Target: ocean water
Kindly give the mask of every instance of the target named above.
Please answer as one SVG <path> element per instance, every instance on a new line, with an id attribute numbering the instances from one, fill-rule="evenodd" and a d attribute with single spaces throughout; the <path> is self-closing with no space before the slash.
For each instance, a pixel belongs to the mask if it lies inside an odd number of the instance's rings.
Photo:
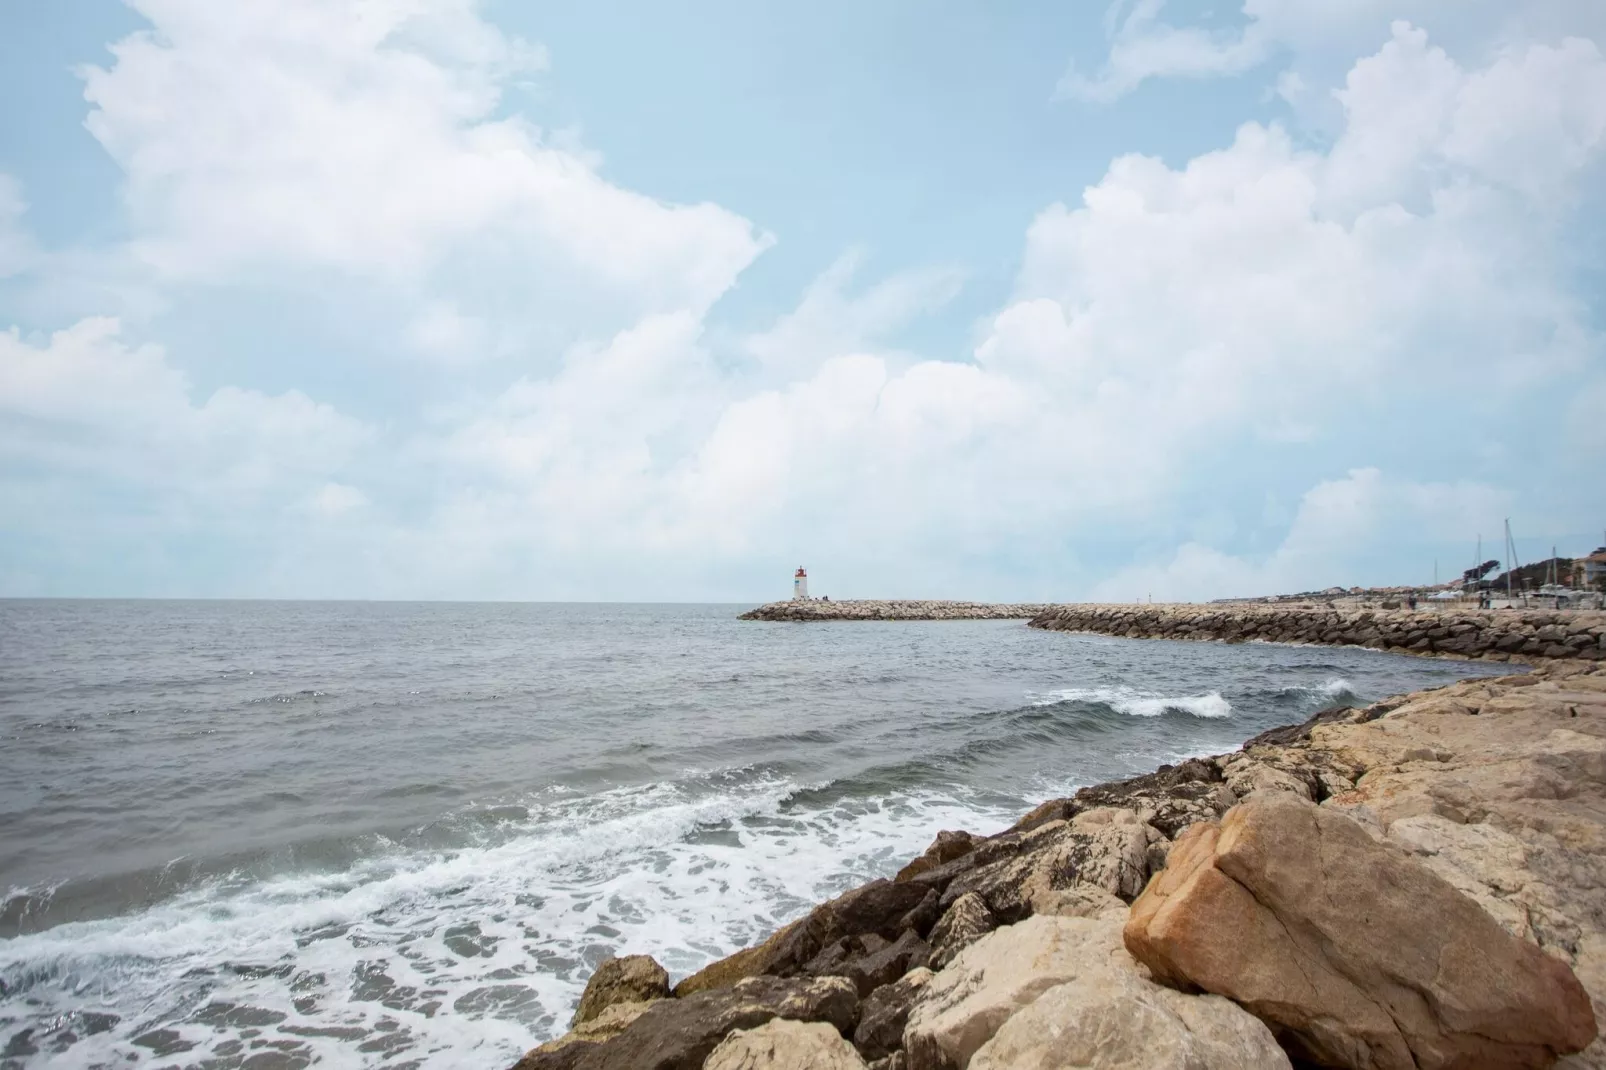
<path id="1" fill-rule="evenodd" d="M 1252 733 L 1342 705 L 1500 669 L 1353 650 L 1139 641 L 1035 631 L 1018 622 L 866 622 L 798 625 L 736 621 L 740 606 L 12 601 L 0 606 L 0 1067 L 497 1067 L 563 1030 L 591 968 L 608 954 L 651 952 L 677 977 L 766 934 L 822 898 L 897 868 L 946 827 L 994 832 L 1043 799 L 1190 756 L 1231 750 Z"/>

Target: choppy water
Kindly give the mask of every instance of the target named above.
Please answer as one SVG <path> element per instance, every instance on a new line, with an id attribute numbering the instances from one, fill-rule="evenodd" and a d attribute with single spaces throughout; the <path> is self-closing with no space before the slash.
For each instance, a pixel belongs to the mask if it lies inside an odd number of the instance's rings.
<path id="1" fill-rule="evenodd" d="M 562 1030 L 592 966 L 610 953 L 651 952 L 678 976 L 763 935 L 823 897 L 898 867 L 943 828 L 996 831 L 1041 799 L 1191 755 L 1232 750 L 1247 736 L 1334 703 L 1359 702 L 1460 677 L 1469 667 L 1362 651 L 1135 641 L 1034 631 L 1017 622 L 868 622 L 802 625 L 738 622 L 734 606 L 0 601 L 0 1066 L 496 1067 Z"/>

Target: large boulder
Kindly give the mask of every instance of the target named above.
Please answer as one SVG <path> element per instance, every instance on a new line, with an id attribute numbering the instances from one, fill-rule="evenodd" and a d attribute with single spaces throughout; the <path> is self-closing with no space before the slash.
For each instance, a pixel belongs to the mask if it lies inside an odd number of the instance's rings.
<path id="1" fill-rule="evenodd" d="M 1266 1026 L 1225 999 L 1184 995 L 1151 983 L 1123 946 L 1121 920 L 1039 916 L 988 934 L 960 954 L 949 968 L 919 983 L 903 1038 L 907 1070 L 1049 1070 L 1062 1067 L 1175 1067 L 1179 1070 L 1287 1070 L 1289 1063 Z"/>
<path id="2" fill-rule="evenodd" d="M 1472 900 L 1341 813 L 1303 801 L 1293 794 L 1273 791 L 1232 808 L 1220 822 L 1196 824 L 1179 838 L 1164 869 L 1134 904 L 1124 932 L 1126 947 L 1163 982 L 1227 996 L 1271 1025 L 1291 1052 L 1317 1064 L 1380 1070 L 1474 1066 L 1541 1067 L 1592 1042 L 1597 1029 L 1588 996 L 1566 964 L 1506 932 Z"/>
<path id="3" fill-rule="evenodd" d="M 1222 997 L 1185 995 L 1159 986 L 1126 969 L 1095 970 L 1076 981 L 1054 987 L 1007 1020 L 972 1056 L 968 1070 L 1261 1070 L 1289 1070 L 1290 1062 L 1265 1024 Z"/>
<path id="4" fill-rule="evenodd" d="M 704 1070 L 866 1070 L 866 1064 L 857 1051 L 829 1024 L 807 1023 L 777 1018 L 753 1029 L 734 1032 L 717 1046 L 704 1063 Z"/>
<path id="5" fill-rule="evenodd" d="M 910 1010 L 903 1040 L 910 1070 L 962 1070 L 976 1052 L 1011 1016 L 1051 988 L 1076 980 L 1089 972 L 1119 968 L 1134 969 L 1120 942 L 1121 922 L 1044 915 L 998 929 L 963 950 L 955 960 L 926 984 Z"/>
<path id="6" fill-rule="evenodd" d="M 786 978 L 759 977 L 742 980 L 730 987 L 703 992 L 680 999 L 657 1000 L 616 1035 L 596 1043 L 581 1041 L 547 1053 L 538 1049 L 521 1060 L 516 1070 L 697 1070 L 718 1044 L 733 1031 L 754 1028 L 776 1018 L 827 1023 L 839 1033 L 850 1035 L 858 1018 L 858 996 L 852 983 L 843 978 Z"/>
<path id="7" fill-rule="evenodd" d="M 571 1028 L 595 1018 L 611 1005 L 628 1003 L 641 1003 L 668 997 L 670 990 L 667 971 L 649 955 L 633 955 L 606 959 L 598 967 L 588 982 L 571 1022 Z"/>
<path id="8" fill-rule="evenodd" d="M 1080 887 L 1097 890 L 1130 902 L 1141 890 L 1149 872 L 1150 848 L 1165 837 L 1132 810 L 1115 807 L 1094 807 L 1067 819 L 1050 820 L 1010 837 L 1013 849 L 956 875 L 947 884 L 941 900 L 946 910 L 966 894 L 979 893 L 989 910 L 1000 921 L 1013 922 L 1037 913 L 1060 913 L 1063 893 Z M 987 849 L 982 846 L 960 861 L 987 856 Z"/>

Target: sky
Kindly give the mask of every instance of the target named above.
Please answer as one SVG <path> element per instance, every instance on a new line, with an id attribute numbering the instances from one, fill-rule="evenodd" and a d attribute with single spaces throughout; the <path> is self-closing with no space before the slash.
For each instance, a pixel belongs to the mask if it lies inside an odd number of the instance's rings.
<path id="1" fill-rule="evenodd" d="M 0 596 L 756 601 L 785 597 L 801 563 L 816 595 L 1014 600 L 1185 600 L 1446 579 L 1500 551 L 1509 517 L 1521 559 L 1586 552 L 1606 540 L 1606 9 L 1598 0 L 1410 0 L 954 4 L 451 0 L 83 0 L 0 9 Z"/>

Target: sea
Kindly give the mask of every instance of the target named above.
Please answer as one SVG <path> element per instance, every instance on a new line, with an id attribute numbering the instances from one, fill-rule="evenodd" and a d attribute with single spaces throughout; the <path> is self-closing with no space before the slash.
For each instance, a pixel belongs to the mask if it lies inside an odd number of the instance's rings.
<path id="1" fill-rule="evenodd" d="M 651 953 L 677 978 L 766 935 L 822 899 L 899 868 L 943 829 L 997 832 L 1041 800 L 1194 756 L 1230 751 L 1266 727 L 1468 676 L 1470 666 L 1355 649 L 1128 640 L 1032 630 L 1019 621 L 743 623 L 736 605 L 9 600 L 0 613 L 0 1067 L 505 1067 L 531 1046 L 563 1033 L 590 971 L 611 954 Z"/>

